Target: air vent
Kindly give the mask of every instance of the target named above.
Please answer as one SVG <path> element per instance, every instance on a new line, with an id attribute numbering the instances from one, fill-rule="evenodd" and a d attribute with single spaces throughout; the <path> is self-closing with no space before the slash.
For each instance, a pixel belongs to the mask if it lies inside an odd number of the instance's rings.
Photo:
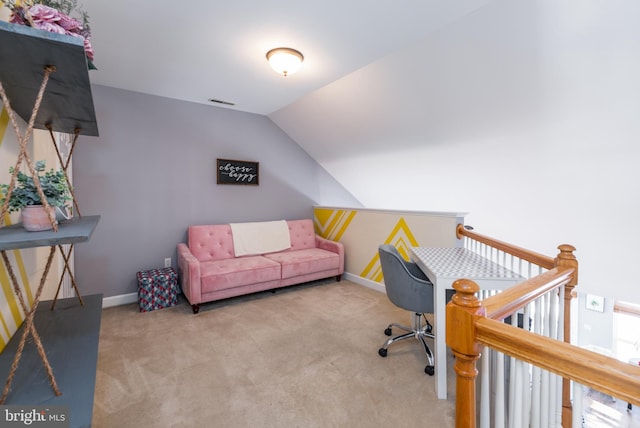
<path id="1" fill-rule="evenodd" d="M 214 99 L 215 98 L 211 98 L 207 100 L 213 103 L 216 103 L 225 105 L 229 105 L 231 106 L 235 105 L 235 103 L 222 100 Z"/>

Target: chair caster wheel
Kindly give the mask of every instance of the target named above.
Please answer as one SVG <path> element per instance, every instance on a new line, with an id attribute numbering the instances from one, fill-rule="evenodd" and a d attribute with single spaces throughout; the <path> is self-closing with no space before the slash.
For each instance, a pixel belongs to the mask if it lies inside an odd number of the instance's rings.
<path id="1" fill-rule="evenodd" d="M 384 334 L 388 336 L 391 336 L 392 334 L 392 330 L 391 328 L 387 328 L 384 330 Z"/>
<path id="2" fill-rule="evenodd" d="M 429 376 L 433 376 L 435 372 L 434 367 L 435 366 L 429 366 L 429 365 L 425 367 L 425 373 L 429 375 Z"/>
<path id="3" fill-rule="evenodd" d="M 378 354 L 382 357 L 386 357 L 387 355 L 387 349 L 381 348 L 380 348 L 378 352 Z"/>

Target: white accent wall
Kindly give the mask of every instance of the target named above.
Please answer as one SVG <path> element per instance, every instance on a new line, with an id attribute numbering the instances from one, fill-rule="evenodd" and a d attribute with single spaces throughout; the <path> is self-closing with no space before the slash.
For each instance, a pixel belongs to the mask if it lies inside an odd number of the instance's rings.
<path id="1" fill-rule="evenodd" d="M 633 0 L 498 0 L 404 49 L 383 58 L 269 116 L 275 122 L 368 208 L 461 211 L 470 212 L 465 221 L 479 232 L 554 256 L 558 244 L 569 243 L 577 247 L 582 291 L 640 303 L 640 287 L 636 284 L 639 234 L 634 218 L 640 207 L 640 77 L 640 2 Z"/>

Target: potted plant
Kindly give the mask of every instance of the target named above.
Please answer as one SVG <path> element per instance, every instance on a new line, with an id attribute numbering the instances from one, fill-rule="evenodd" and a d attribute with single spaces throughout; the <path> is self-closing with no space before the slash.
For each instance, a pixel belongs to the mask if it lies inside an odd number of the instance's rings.
<path id="1" fill-rule="evenodd" d="M 21 210 L 21 220 L 24 228 L 29 231 L 49 230 L 53 227 L 38 192 L 34 178 L 18 170 L 15 185 L 8 202 L 8 212 L 15 212 Z M 45 161 L 39 160 L 35 165 L 36 176 L 49 205 L 51 210 L 64 206 L 71 199 L 69 187 L 63 170 L 45 170 Z M 4 206 L 9 188 L 9 184 L 0 184 L 0 206 Z M 10 166 L 9 173 L 14 174 L 14 168 Z M 52 216 L 55 219 L 55 212 L 51 212 Z"/>

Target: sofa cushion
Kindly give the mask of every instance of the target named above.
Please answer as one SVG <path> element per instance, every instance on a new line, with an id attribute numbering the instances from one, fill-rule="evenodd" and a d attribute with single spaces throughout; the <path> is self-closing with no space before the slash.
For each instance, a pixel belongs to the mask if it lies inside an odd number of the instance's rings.
<path id="1" fill-rule="evenodd" d="M 238 258 L 210 261 L 201 263 L 201 284 L 202 292 L 205 293 L 246 285 L 279 280 L 281 276 L 281 268 L 279 263 L 261 256 L 251 256 Z"/>
<path id="2" fill-rule="evenodd" d="M 315 248 L 316 247 L 315 238 L 316 234 L 315 233 L 313 222 L 311 219 L 306 219 L 302 220 L 291 220 L 287 221 L 291 243 L 291 248 L 284 251 L 292 251 Z"/>
<path id="3" fill-rule="evenodd" d="M 196 225 L 188 227 L 188 246 L 192 254 L 201 262 L 213 260 L 231 259 L 234 258 L 234 248 L 231 227 L 227 224 L 219 225 Z"/>
<path id="4" fill-rule="evenodd" d="M 264 257 L 274 261 L 280 263 L 282 267 L 282 278 L 284 279 L 317 272 L 339 268 L 340 262 L 338 254 L 325 250 L 317 248 L 312 248 L 295 251 L 286 251 L 264 255 Z"/>

